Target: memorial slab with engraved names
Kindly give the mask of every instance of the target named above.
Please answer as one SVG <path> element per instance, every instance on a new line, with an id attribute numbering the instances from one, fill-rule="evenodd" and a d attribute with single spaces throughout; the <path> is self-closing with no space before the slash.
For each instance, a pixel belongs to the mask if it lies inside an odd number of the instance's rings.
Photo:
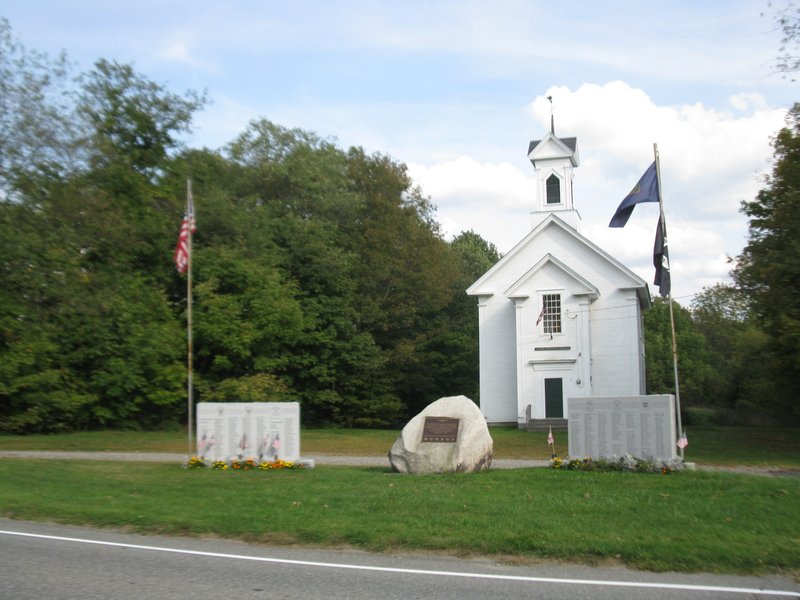
<path id="1" fill-rule="evenodd" d="M 198 403 L 196 408 L 197 420 L 197 455 L 205 459 L 215 461 L 223 461 L 235 458 L 252 459 L 271 462 L 276 460 L 297 461 L 300 457 L 300 408 L 298 402 L 282 403 Z"/>
<path id="2" fill-rule="evenodd" d="M 615 459 L 629 454 L 637 458 L 669 461 L 677 459 L 675 398 L 671 395 L 650 395 L 646 396 L 568 398 L 568 407 L 569 458 L 598 458 Z"/>

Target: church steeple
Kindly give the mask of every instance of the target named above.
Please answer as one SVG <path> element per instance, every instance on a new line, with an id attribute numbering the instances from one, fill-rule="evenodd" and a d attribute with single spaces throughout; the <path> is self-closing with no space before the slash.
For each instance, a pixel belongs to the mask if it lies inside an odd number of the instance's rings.
<path id="1" fill-rule="evenodd" d="M 531 141 L 528 150 L 528 157 L 534 167 L 536 174 L 536 202 L 535 209 L 532 213 L 532 229 L 550 214 L 555 214 L 573 228 L 577 230 L 580 222 L 580 216 L 573 205 L 573 169 L 580 165 L 577 147 L 577 137 L 559 138 L 555 136 L 553 118 L 551 112 L 551 131 L 544 139 Z"/>

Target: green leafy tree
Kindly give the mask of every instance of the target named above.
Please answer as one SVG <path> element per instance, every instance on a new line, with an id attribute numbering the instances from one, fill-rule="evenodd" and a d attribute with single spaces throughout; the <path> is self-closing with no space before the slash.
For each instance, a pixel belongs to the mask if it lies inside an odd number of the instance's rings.
<path id="1" fill-rule="evenodd" d="M 61 93 L 66 67 L 63 59 L 54 63 L 10 43 L 9 28 L 2 26 L 0 66 L 7 74 L 2 102 L 2 133 L 12 132 L 10 145 L 2 145 L 4 198 L 0 205 L 2 247 L 0 298 L 0 361 L 4 366 L 0 398 L 0 428 L 12 431 L 41 431 L 102 427 L 151 427 L 178 422 L 183 413 L 183 332 L 164 285 L 178 219 L 174 205 L 161 190 L 161 176 L 169 167 L 177 133 L 186 129 L 196 100 L 183 101 L 125 67 L 102 62 L 78 82 L 76 93 Z"/>
<path id="2" fill-rule="evenodd" d="M 715 396 L 720 385 L 720 375 L 713 369 L 703 336 L 696 328 L 690 312 L 673 301 L 673 311 L 675 323 L 681 405 L 684 412 L 692 407 L 709 405 Z M 675 393 L 674 364 L 672 346 L 672 338 L 668 299 L 656 298 L 651 308 L 644 315 L 644 328 L 646 348 L 647 393 Z"/>
<path id="3" fill-rule="evenodd" d="M 749 300 L 757 326 L 770 338 L 772 355 L 765 362 L 771 367 L 774 384 L 769 400 L 765 399 L 761 404 L 774 416 L 796 419 L 800 418 L 800 407 L 793 392 L 800 373 L 800 298 L 797 294 L 797 283 L 800 279 L 800 144 L 800 104 L 796 104 L 789 112 L 786 126 L 774 138 L 775 160 L 772 172 L 766 179 L 766 187 L 759 192 L 755 200 L 743 203 L 742 210 L 749 218 L 749 241 L 738 259 L 733 274 L 736 284 Z"/>
<path id="4" fill-rule="evenodd" d="M 281 372 L 302 402 L 306 421 L 368 426 L 394 424 L 401 411 L 400 401 L 394 389 L 395 377 L 388 371 L 385 353 L 365 326 L 357 304 L 359 283 L 356 272 L 359 261 L 360 236 L 365 198 L 355 191 L 348 170 L 348 156 L 332 144 L 302 130 L 288 130 L 264 120 L 254 122 L 227 148 L 233 163 L 240 172 L 235 189 L 238 205 L 248 212 L 251 225 L 257 223 L 260 234 L 270 240 L 274 262 L 295 287 L 303 315 L 302 331 L 295 344 L 287 350 L 287 363 Z"/>
<path id="5" fill-rule="evenodd" d="M 67 175 L 73 171 L 78 155 L 73 107 L 70 97 L 70 66 L 64 53 L 53 59 L 46 54 L 28 50 L 14 38 L 11 26 L 7 19 L 0 17 L 0 199 L 18 199 L 21 192 L 35 190 L 42 178 L 46 180 Z"/>
<path id="6" fill-rule="evenodd" d="M 42 214 L 29 207 L 10 202 L 0 203 L 0 271 L 2 278 L 0 289 L 0 430 L 13 432 L 63 430 L 72 427 L 77 413 L 94 398 L 76 389 L 79 383 L 75 375 L 62 365 L 60 353 L 62 335 L 52 317 L 54 308 L 68 301 L 71 295 L 69 273 L 74 273 L 77 257 L 51 242 L 58 242 L 58 233 L 49 230 Z"/>
<path id="7" fill-rule="evenodd" d="M 704 336 L 710 365 L 717 376 L 714 380 L 716 384 L 705 403 L 716 410 L 718 418 L 729 423 L 746 423 L 759 422 L 764 410 L 758 407 L 769 395 L 764 392 L 771 386 L 770 363 L 768 338 L 752 318 L 747 298 L 733 285 L 717 284 L 704 290 L 693 300 L 691 312 L 697 331 Z"/>
<path id="8" fill-rule="evenodd" d="M 269 267 L 244 257 L 234 248 L 198 248 L 195 253 L 196 262 L 195 313 L 194 325 L 197 365 L 201 378 L 200 389 L 212 392 L 217 388 L 230 385 L 229 381 L 264 374 L 275 376 L 276 372 L 286 369 L 291 356 L 286 350 L 296 343 L 302 327 L 303 312 L 294 297 L 293 287 L 283 282 L 280 273 Z"/>
<path id="9" fill-rule="evenodd" d="M 223 153 L 184 149 L 179 141 L 206 98 L 193 92 L 179 95 L 137 73 L 131 66 L 102 60 L 76 80 L 69 77 L 67 61 L 28 52 L 12 39 L 9 23 L 0 20 L 0 284 L 0 430 L 41 431 L 102 427 L 153 427 L 177 423 L 184 415 L 185 286 L 170 261 L 189 176 L 194 182 L 199 227 L 194 240 L 195 373 L 199 400 L 300 399 L 306 422 L 366 426 L 390 426 L 442 394 L 471 392 L 476 382 L 476 318 L 463 289 L 496 259 L 496 251 L 472 233 L 449 244 L 441 238 L 432 203 L 414 186 L 405 167 L 386 156 L 352 148 L 345 151 L 307 131 L 283 128 L 264 120 L 254 121 Z"/>
<path id="10" fill-rule="evenodd" d="M 205 102 L 205 97 L 191 90 L 182 95 L 172 93 L 164 86 L 151 81 L 135 72 L 131 65 L 101 60 L 96 62 L 93 70 L 81 76 L 77 112 L 83 118 L 92 150 L 91 165 L 94 170 L 101 171 L 116 165 L 124 168 L 113 171 L 124 176 L 121 187 L 128 181 L 131 172 L 153 177 L 161 171 L 170 152 L 180 147 L 179 135 L 190 131 L 191 117 Z"/>
<path id="11" fill-rule="evenodd" d="M 449 303 L 437 316 L 434 321 L 437 326 L 436 336 L 432 336 L 426 348 L 426 359 L 431 369 L 422 372 L 428 374 L 432 389 L 428 396 L 440 396 L 463 394 L 478 402 L 479 398 L 479 352 L 477 303 L 474 297 L 467 296 L 466 289 L 501 258 L 495 246 L 471 230 L 460 234 L 450 242 L 449 246 L 458 275 L 453 284 L 453 291 Z"/>

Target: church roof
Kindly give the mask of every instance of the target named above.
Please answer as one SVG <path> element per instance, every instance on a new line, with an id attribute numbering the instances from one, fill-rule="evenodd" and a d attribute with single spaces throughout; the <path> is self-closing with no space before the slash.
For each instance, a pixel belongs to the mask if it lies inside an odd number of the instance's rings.
<path id="1" fill-rule="evenodd" d="M 620 289 L 635 289 L 640 305 L 644 308 L 649 308 L 651 302 L 648 285 L 645 281 L 620 262 L 590 240 L 565 223 L 556 214 L 550 214 L 522 240 L 467 289 L 467 294 L 474 295 L 494 294 L 501 291 L 492 289 L 489 281 L 493 279 L 495 273 L 514 260 L 517 255 L 548 227 L 557 227 L 561 229 L 577 242 L 605 260 L 621 277 L 619 281 Z M 595 287 L 584 279 L 590 290 Z M 559 260 L 558 265 L 564 265 Z M 513 293 L 513 287 L 509 291 Z M 579 278 L 583 278 L 576 273 Z"/>
<path id="2" fill-rule="evenodd" d="M 573 167 L 577 167 L 579 162 L 576 137 L 558 138 L 553 133 L 549 133 L 546 137 L 540 140 L 534 140 L 530 142 L 527 156 L 536 167 L 538 161 L 547 161 L 555 159 L 569 159 Z"/>
<path id="3" fill-rule="evenodd" d="M 565 138 L 556 138 L 566 146 L 574 153 L 577 147 L 577 137 L 569 137 Z M 528 154 L 530 154 L 532 150 L 540 144 L 544 140 L 534 140 L 529 143 Z"/>

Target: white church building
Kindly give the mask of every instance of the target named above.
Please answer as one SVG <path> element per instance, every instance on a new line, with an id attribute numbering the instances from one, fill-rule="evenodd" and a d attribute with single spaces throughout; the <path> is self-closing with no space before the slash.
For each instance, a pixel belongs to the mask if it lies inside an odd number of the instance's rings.
<path id="1" fill-rule="evenodd" d="M 477 298 L 479 318 L 480 369 L 480 408 L 489 424 L 516 424 L 520 427 L 565 428 L 569 397 L 641 395 L 645 393 L 645 371 L 642 314 L 650 305 L 650 293 L 646 282 L 580 233 L 580 216 L 573 203 L 573 173 L 579 162 L 576 138 L 557 138 L 552 131 L 544 139 L 530 142 L 528 153 L 536 174 L 536 203 L 530 233 L 466 290 L 468 294 Z"/>

